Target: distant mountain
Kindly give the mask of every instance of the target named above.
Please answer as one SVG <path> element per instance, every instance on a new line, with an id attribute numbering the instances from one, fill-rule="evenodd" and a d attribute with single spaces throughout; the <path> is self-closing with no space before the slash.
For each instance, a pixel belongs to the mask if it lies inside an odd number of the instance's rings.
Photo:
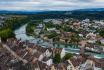
<path id="1" fill-rule="evenodd" d="M 4 10 L 0 10 L 0 14 L 36 14 L 40 12 L 42 11 L 12 11 Z"/>
<path id="2" fill-rule="evenodd" d="M 90 8 L 86 9 L 82 9 L 74 10 L 75 11 L 104 11 L 104 8 Z"/>
<path id="3" fill-rule="evenodd" d="M 96 19 L 104 19 L 104 8 L 92 8 L 90 9 L 81 9 L 69 11 L 10 11 L 2 10 L 1 9 L 0 14 L 9 14 L 22 15 L 31 15 L 32 17 L 32 14 L 34 18 L 39 19 L 52 18 L 70 18 L 83 19 L 87 18 Z"/>
<path id="4" fill-rule="evenodd" d="M 69 11 L 12 11 L 4 10 L 0 10 L 0 14 L 67 14 L 65 15 L 72 14 L 74 11 L 74 13 L 77 12 L 75 13 L 80 12 L 86 12 L 84 13 L 89 12 L 93 13 L 92 12 L 94 13 L 96 12 L 100 12 L 104 11 L 104 8 L 91 8 L 87 9 L 81 9 Z"/>

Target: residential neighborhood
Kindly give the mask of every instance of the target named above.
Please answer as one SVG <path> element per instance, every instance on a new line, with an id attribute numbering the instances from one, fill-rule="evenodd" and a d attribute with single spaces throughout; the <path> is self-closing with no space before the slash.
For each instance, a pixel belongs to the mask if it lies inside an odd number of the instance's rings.
<path id="1" fill-rule="evenodd" d="M 87 18 L 83 20 L 73 19 L 75 18 L 65 19 L 51 19 L 37 20 L 33 20 L 36 22 L 30 22 L 26 24 L 24 24 L 20 27 L 16 29 L 12 27 L 12 26 L 12 21 L 14 24 L 14 20 L 13 22 L 11 17 L 10 16 L 11 20 L 10 19 L 8 23 L 11 23 L 11 29 L 15 29 L 14 30 L 13 32 L 9 30 L 2 32 L 4 28 L 1 27 L 2 31 L 0 33 L 0 70 L 103 70 L 104 68 L 104 33 L 103 35 L 104 29 L 103 31 L 104 21 L 102 20 L 91 20 Z M 22 18 L 27 18 L 25 17 L 19 17 L 18 21 L 19 20 L 25 20 Z M 16 21 L 18 17 L 16 16 L 15 22 L 18 22 Z M 9 36 L 7 37 L 8 36 L 4 33 L 8 33 Z M 11 37 L 10 36 L 13 35 L 13 33 L 15 35 Z M 6 27 L 5 25 L 2 27 Z M 19 21 L 18 24 L 20 24 Z M 2 36 L 6 35 L 5 36 L 5 37 Z"/>

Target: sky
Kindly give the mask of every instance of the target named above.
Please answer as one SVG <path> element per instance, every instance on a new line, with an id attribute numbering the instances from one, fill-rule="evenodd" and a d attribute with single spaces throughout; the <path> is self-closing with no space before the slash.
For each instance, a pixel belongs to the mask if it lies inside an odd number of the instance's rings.
<path id="1" fill-rule="evenodd" d="M 33 11 L 48 10 L 72 10 L 79 9 L 94 8 L 104 8 L 104 0 L 0 0 L 0 10 L 20 10 L 29 11 Z"/>

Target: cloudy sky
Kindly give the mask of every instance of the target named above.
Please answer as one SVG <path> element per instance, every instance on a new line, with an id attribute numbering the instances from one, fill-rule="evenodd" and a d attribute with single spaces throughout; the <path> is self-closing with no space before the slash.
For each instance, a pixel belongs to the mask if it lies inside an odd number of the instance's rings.
<path id="1" fill-rule="evenodd" d="M 0 0 L 0 10 L 25 10 L 29 11 L 34 10 L 72 10 L 76 9 L 91 8 L 104 8 L 104 0 Z"/>

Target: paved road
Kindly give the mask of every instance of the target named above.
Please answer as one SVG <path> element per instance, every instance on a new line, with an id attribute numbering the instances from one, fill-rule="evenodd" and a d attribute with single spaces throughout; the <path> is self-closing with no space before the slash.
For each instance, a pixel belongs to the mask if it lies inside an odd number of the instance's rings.
<path id="1" fill-rule="evenodd" d="M 24 59 L 17 55 L 14 51 L 9 48 L 10 47 L 5 44 L 1 44 L 4 46 L 2 47 L 9 51 L 12 55 L 18 59 L 19 60 L 24 62 L 22 63 L 28 63 L 28 61 Z"/>

